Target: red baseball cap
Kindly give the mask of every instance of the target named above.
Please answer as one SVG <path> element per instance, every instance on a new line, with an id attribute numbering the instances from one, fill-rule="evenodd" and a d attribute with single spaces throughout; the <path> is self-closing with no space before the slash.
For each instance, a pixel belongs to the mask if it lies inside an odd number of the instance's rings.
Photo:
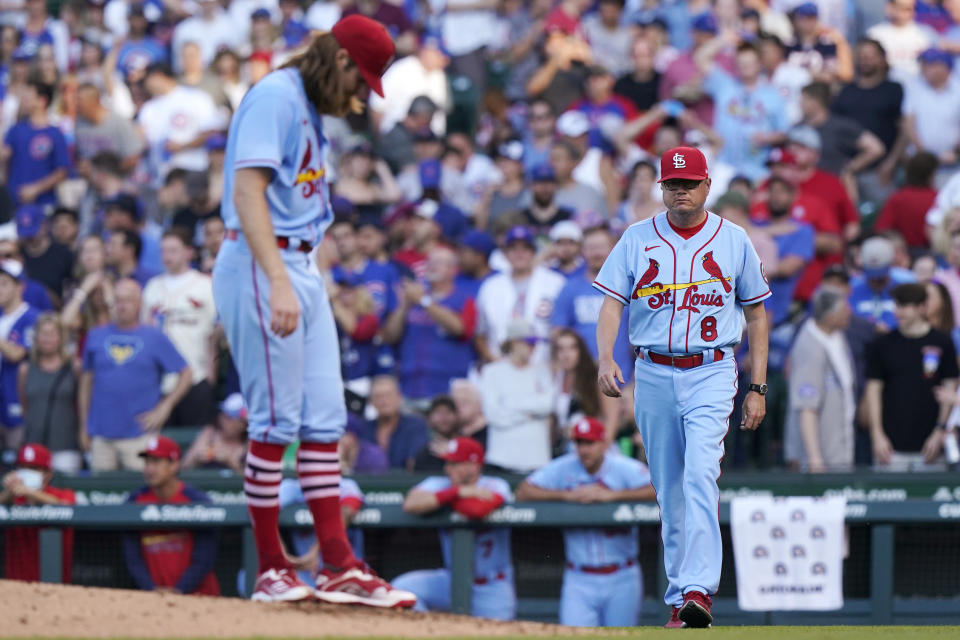
<path id="1" fill-rule="evenodd" d="M 604 424 L 595 418 L 585 417 L 573 425 L 571 436 L 573 440 L 584 441 L 597 442 L 606 440 L 606 428 Z"/>
<path id="2" fill-rule="evenodd" d="M 661 176 L 658 182 L 672 179 L 703 180 L 708 177 L 706 160 L 702 152 L 692 147 L 683 146 L 670 149 L 661 157 Z"/>
<path id="3" fill-rule="evenodd" d="M 173 439 L 163 436 L 150 437 L 147 442 L 146 449 L 138 453 L 139 457 L 149 457 L 167 459 L 177 461 L 180 459 L 181 453 L 179 445 Z"/>
<path id="4" fill-rule="evenodd" d="M 766 162 L 766 166 L 771 166 L 776 164 L 793 165 L 797 164 L 795 155 L 787 149 L 782 147 L 775 147 L 769 153 Z"/>
<path id="5" fill-rule="evenodd" d="M 485 452 L 483 446 L 474 439 L 466 437 L 459 437 L 452 440 L 448 443 L 447 451 L 441 458 L 446 461 L 451 462 L 468 462 L 483 463 Z"/>
<path id="6" fill-rule="evenodd" d="M 27 443 L 20 448 L 16 461 L 16 466 L 26 466 L 40 468 L 49 471 L 52 467 L 52 455 L 48 448 L 42 445 L 33 443 Z"/>
<path id="7" fill-rule="evenodd" d="M 381 23 L 360 14 L 355 14 L 344 18 L 334 25 L 331 32 L 337 41 L 348 53 L 371 90 L 383 97 L 381 77 L 395 58 L 395 45 L 386 29 Z"/>

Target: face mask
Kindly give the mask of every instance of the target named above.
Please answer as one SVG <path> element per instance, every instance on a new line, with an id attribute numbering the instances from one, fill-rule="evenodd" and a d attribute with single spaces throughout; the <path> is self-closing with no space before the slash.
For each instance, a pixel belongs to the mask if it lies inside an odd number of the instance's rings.
<path id="1" fill-rule="evenodd" d="M 32 469 L 17 469 L 16 473 L 25 487 L 31 490 L 38 490 L 42 488 L 43 484 L 43 473 L 40 471 Z"/>

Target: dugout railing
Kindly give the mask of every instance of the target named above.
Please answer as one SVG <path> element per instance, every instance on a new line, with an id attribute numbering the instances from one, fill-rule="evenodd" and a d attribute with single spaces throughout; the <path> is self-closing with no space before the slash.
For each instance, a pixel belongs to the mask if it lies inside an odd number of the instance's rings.
<path id="1" fill-rule="evenodd" d="M 942 593 L 938 596 L 895 597 L 894 580 L 896 569 L 912 558 L 895 558 L 895 532 L 898 527 L 938 527 L 943 529 L 942 543 L 960 545 L 960 503 L 913 499 L 896 502 L 847 502 L 846 521 L 851 530 L 865 527 L 869 534 L 869 582 L 866 597 L 846 597 L 843 609 L 835 612 L 780 612 L 769 614 L 749 614 L 739 611 L 735 598 L 719 597 L 716 603 L 716 612 L 722 624 L 804 623 L 879 624 L 957 624 L 960 620 L 960 593 Z M 405 514 L 398 504 L 367 506 L 357 514 L 355 525 L 371 532 L 388 529 L 424 530 L 449 527 L 453 536 L 453 602 L 455 612 L 468 612 L 471 586 L 474 531 L 478 527 L 503 526 L 519 531 L 534 529 L 554 530 L 575 526 L 621 527 L 634 525 L 647 529 L 658 529 L 659 515 L 655 503 L 620 503 L 585 505 L 558 503 L 517 503 L 499 509 L 483 522 L 470 522 L 455 514 L 420 517 Z M 0 506 L 0 528 L 12 526 L 41 526 L 41 578 L 48 582 L 60 582 L 62 529 L 69 526 L 78 532 L 216 528 L 242 530 L 240 550 L 248 584 L 257 568 L 252 533 L 243 504 L 212 505 L 185 505 L 27 506 Z M 645 562 L 644 571 L 657 574 L 655 589 L 648 589 L 644 604 L 643 623 L 662 624 L 665 608 L 659 598 L 666 584 L 659 557 L 655 567 Z M 520 616 L 547 619 L 555 616 L 556 604 L 538 599 L 521 601 Z M 311 527 L 311 513 L 304 508 L 291 507 L 284 510 L 281 522 L 285 528 Z M 720 504 L 720 519 L 726 525 L 729 520 L 729 504 Z M 733 560 L 725 544 L 725 573 L 732 573 Z M 938 570 L 960 575 L 960 562 L 950 567 L 938 566 Z M 960 558 L 956 548 L 950 557 Z"/>

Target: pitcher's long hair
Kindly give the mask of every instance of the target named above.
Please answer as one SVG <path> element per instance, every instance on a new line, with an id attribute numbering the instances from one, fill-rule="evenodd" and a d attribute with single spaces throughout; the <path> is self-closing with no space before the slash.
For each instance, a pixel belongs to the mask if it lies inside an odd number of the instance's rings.
<path id="1" fill-rule="evenodd" d="M 362 113 L 363 103 L 353 95 L 347 95 L 343 87 L 343 76 L 336 64 L 336 54 L 342 48 L 331 32 L 321 32 L 311 42 L 304 51 L 290 59 L 283 67 L 296 69 L 300 74 L 307 98 L 319 113 L 342 117 L 351 113 Z M 351 60 L 347 69 L 355 63 Z"/>

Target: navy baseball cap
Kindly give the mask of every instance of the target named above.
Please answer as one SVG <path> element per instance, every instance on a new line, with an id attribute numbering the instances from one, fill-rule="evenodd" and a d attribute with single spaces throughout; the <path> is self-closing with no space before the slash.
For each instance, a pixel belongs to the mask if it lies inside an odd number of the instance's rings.
<path id="1" fill-rule="evenodd" d="M 225 135 L 220 133 L 215 133 L 208 137 L 205 143 L 205 147 L 207 151 L 221 151 L 226 149 L 227 139 Z"/>
<path id="2" fill-rule="evenodd" d="M 818 6 L 813 2 L 805 2 L 795 7 L 791 13 L 795 16 L 802 17 L 817 17 L 819 13 Z"/>
<path id="3" fill-rule="evenodd" d="M 271 16 L 270 11 L 264 8 L 260 8 L 251 13 L 251 20 L 265 19 L 270 20 Z"/>
<path id="4" fill-rule="evenodd" d="M 139 204 L 136 198 L 129 194 L 121 193 L 107 200 L 104 204 L 104 210 L 111 209 L 118 209 L 124 211 L 136 220 L 141 219 L 141 213 Z"/>
<path id="5" fill-rule="evenodd" d="M 45 216 L 42 207 L 32 204 L 26 204 L 17 209 L 16 214 L 16 226 L 18 238 L 26 239 L 33 238 L 39 235 L 43 224 L 45 220 Z"/>
<path id="6" fill-rule="evenodd" d="M 419 166 L 419 175 L 422 189 L 434 189 L 439 188 L 441 179 L 441 165 L 439 160 L 435 159 L 428 159 L 422 161 Z"/>
<path id="7" fill-rule="evenodd" d="M 711 13 L 707 12 L 694 17 L 691 26 L 692 30 L 707 32 L 713 34 L 718 34 L 718 26 L 715 18 Z"/>
<path id="8" fill-rule="evenodd" d="M 339 285 L 350 287 L 357 287 L 363 285 L 363 279 L 361 274 L 340 269 L 336 273 L 334 277 L 334 282 Z"/>
<path id="9" fill-rule="evenodd" d="M 495 248 L 495 243 L 492 237 L 485 232 L 477 230 L 470 230 L 464 234 L 461 240 L 462 246 L 473 250 L 483 255 L 488 258 Z"/>
<path id="10" fill-rule="evenodd" d="M 534 182 L 552 182 L 556 181 L 555 173 L 551 165 L 547 164 L 539 164 L 532 169 L 531 174 L 531 180 Z"/>
<path id="11" fill-rule="evenodd" d="M 384 230 L 384 224 L 382 211 L 376 210 L 365 210 L 362 208 L 358 210 L 356 218 L 355 228 L 359 229 L 367 226 L 371 226 L 381 231 Z"/>
<path id="12" fill-rule="evenodd" d="M 932 47 L 923 51 L 918 57 L 919 62 L 931 64 L 940 63 L 945 65 L 952 70 L 955 58 L 949 52 L 938 48 Z"/>
<path id="13" fill-rule="evenodd" d="M 509 229 L 505 237 L 504 242 L 505 247 L 517 242 L 524 242 L 532 248 L 535 248 L 535 241 L 533 233 L 527 226 L 518 225 Z"/>

